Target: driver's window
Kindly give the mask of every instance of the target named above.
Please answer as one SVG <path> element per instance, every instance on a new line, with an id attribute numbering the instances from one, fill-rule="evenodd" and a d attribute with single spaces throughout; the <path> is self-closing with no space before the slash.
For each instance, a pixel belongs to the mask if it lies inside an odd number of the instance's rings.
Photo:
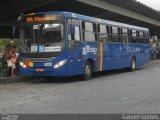
<path id="1" fill-rule="evenodd" d="M 78 46 L 80 42 L 80 25 L 79 20 L 72 19 L 68 19 L 67 30 L 68 28 L 68 34 L 69 48 L 70 49 L 78 47 Z"/>

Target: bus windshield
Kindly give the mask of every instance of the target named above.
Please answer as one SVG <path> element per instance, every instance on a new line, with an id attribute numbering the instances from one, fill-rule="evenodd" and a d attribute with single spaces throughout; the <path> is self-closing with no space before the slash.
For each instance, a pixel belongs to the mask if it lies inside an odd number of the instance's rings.
<path id="1" fill-rule="evenodd" d="M 64 46 L 64 25 L 61 23 L 47 22 L 43 23 L 37 22 L 38 23 L 33 22 L 35 23 L 26 23 L 21 25 L 20 30 L 20 51 L 23 53 L 39 53 L 56 52 L 61 52 L 63 50 Z"/>

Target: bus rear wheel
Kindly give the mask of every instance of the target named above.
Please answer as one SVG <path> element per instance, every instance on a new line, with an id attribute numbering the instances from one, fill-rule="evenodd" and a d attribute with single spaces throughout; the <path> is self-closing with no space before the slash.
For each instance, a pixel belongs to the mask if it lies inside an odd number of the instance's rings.
<path id="1" fill-rule="evenodd" d="M 85 66 L 84 67 L 84 80 L 90 80 L 92 77 L 93 71 L 92 66 L 90 62 L 86 62 Z"/>
<path id="2" fill-rule="evenodd" d="M 130 63 L 130 71 L 135 71 L 136 69 L 136 60 L 133 56 Z"/>

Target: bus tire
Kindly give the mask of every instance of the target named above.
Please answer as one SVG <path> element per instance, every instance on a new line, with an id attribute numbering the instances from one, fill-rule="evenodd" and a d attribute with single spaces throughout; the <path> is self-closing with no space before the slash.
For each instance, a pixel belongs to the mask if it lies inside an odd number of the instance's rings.
<path id="1" fill-rule="evenodd" d="M 88 61 L 87 61 L 84 67 L 84 77 L 83 75 L 85 81 L 86 80 L 90 80 L 92 77 L 93 71 L 92 67 L 93 68 L 92 64 Z"/>
<path id="2" fill-rule="evenodd" d="M 136 69 L 136 61 L 135 57 L 132 57 L 130 64 L 130 71 L 135 71 Z"/>

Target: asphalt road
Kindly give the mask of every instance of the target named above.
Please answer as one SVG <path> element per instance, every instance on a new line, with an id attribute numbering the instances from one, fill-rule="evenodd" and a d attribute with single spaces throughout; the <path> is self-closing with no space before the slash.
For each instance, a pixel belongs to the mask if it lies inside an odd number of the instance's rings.
<path id="1" fill-rule="evenodd" d="M 133 72 L 126 72 L 121 70 L 113 71 L 108 71 L 97 75 L 91 80 L 87 81 L 83 81 L 79 78 L 81 77 L 62 78 L 50 80 L 36 80 L 10 84 L 0 84 L 0 113 L 30 113 L 28 114 L 41 113 L 49 114 L 56 113 L 102 113 L 160 113 L 160 61 L 156 61 L 151 63 L 140 68 Z"/>

